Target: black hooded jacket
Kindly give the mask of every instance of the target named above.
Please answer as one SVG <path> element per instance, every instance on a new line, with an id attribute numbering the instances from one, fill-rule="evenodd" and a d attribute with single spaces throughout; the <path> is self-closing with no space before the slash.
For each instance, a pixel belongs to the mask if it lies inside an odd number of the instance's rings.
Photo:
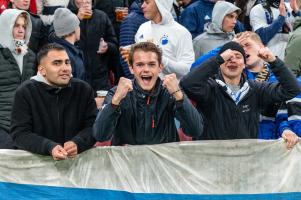
<path id="1" fill-rule="evenodd" d="M 300 88 L 296 79 L 291 72 L 280 59 L 279 59 L 269 64 L 279 83 L 258 82 L 251 80 L 246 81 L 242 80 L 242 84 L 248 82 L 248 91 L 239 101 L 235 102 L 226 91 L 227 88 L 218 83 L 216 79 L 223 80 L 220 74 L 218 74 L 220 65 L 225 61 L 219 55 L 216 57 L 210 58 L 188 74 L 181 80 L 180 84 L 188 96 L 190 98 L 197 103 L 198 110 L 203 114 L 205 122 L 204 133 L 199 139 L 210 139 L 214 140 L 225 139 L 243 139 L 258 138 L 259 116 L 262 110 L 275 103 L 280 103 L 293 98 L 300 92 Z"/>
<path id="2" fill-rule="evenodd" d="M 84 19 L 80 21 L 80 26 L 81 32 L 79 44 L 80 49 L 84 52 L 84 57 L 87 80 L 95 91 L 100 90 L 107 90 L 110 88 L 109 79 L 109 69 L 108 64 L 110 59 L 115 59 L 119 59 L 118 56 L 114 57 L 114 55 L 118 55 L 118 43 L 114 30 L 110 20 L 106 14 L 102 11 L 93 8 L 93 14 L 91 19 Z M 103 38 L 108 44 L 108 51 L 102 55 L 97 53 L 99 47 L 100 39 Z M 77 15 L 78 9 L 75 4 L 73 0 L 71 0 L 68 7 L 73 13 Z"/>

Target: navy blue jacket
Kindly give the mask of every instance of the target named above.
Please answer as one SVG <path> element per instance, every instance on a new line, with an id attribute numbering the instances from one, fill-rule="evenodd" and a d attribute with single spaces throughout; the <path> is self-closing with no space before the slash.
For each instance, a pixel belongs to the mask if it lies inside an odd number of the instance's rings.
<path id="1" fill-rule="evenodd" d="M 209 0 L 199 0 L 189 5 L 182 13 L 180 19 L 180 23 L 185 27 L 188 29 L 192 36 L 192 38 L 194 38 L 198 35 L 202 33 L 204 28 L 204 24 L 211 21 L 212 15 L 212 11 L 215 4 L 215 3 Z"/>
<path id="2" fill-rule="evenodd" d="M 147 21 L 147 19 L 145 19 L 139 3 L 137 3 L 137 0 L 132 3 L 132 4 L 130 8 L 130 12 L 128 16 L 125 18 L 121 24 L 120 29 L 120 41 L 119 45 L 121 46 L 125 46 L 130 45 L 135 43 L 135 35 L 141 24 Z M 120 60 L 123 71 L 126 78 L 133 78 L 133 75 L 130 73 L 129 68 L 126 62 L 120 56 Z"/>

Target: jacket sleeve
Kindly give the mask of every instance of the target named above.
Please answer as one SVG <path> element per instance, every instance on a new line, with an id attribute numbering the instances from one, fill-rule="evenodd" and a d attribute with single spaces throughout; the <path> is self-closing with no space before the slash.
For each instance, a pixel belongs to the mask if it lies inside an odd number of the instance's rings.
<path id="1" fill-rule="evenodd" d="M 176 101 L 175 104 L 175 116 L 180 122 L 181 127 L 182 127 L 184 132 L 189 136 L 196 138 L 199 138 L 203 131 L 203 119 L 201 115 L 197 110 L 191 103 L 185 94 L 184 97 L 183 101 Z"/>
<path id="2" fill-rule="evenodd" d="M 279 15 L 276 20 L 275 18 L 271 24 L 268 24 L 266 18 L 264 10 L 262 6 L 263 5 L 257 5 L 251 9 L 250 16 L 250 23 L 252 27 L 253 31 L 255 31 L 260 37 L 262 41 L 265 45 L 275 36 L 282 27 L 285 22 L 285 17 L 280 15 Z"/>
<path id="3" fill-rule="evenodd" d="M 196 60 L 192 65 L 190 69 L 191 72 L 194 68 L 198 67 L 202 62 L 203 62 L 208 59 L 217 55 L 220 50 L 221 47 L 218 47 L 214 49 L 203 55 Z"/>
<path id="4" fill-rule="evenodd" d="M 108 93 L 106 97 L 102 108 L 99 112 L 93 127 L 93 134 L 94 138 L 98 141 L 105 141 L 110 140 L 115 130 L 118 120 L 121 115 L 120 107 L 112 105 L 112 98 L 115 92 L 111 89 Z"/>
<path id="5" fill-rule="evenodd" d="M 104 21 L 106 25 L 106 31 L 104 36 L 104 40 L 108 43 L 108 53 L 111 55 L 118 55 L 119 52 L 118 47 L 118 41 L 115 33 L 114 28 L 110 20 L 106 14 L 102 15 L 105 17 Z"/>
<path id="6" fill-rule="evenodd" d="M 301 37 L 299 36 L 295 36 L 293 35 L 290 39 L 286 48 L 285 53 L 285 62 L 288 66 L 293 72 L 294 74 L 298 76 L 301 75 L 301 55 L 299 52 L 300 47 L 301 43 Z"/>
<path id="7" fill-rule="evenodd" d="M 197 22 L 198 16 L 194 14 L 194 10 L 188 6 L 182 13 L 180 17 L 180 22 L 191 34 L 193 39 L 194 38 L 199 35 L 198 31 L 198 27 Z"/>
<path id="8" fill-rule="evenodd" d="M 215 57 L 213 57 L 205 61 L 199 66 L 197 67 L 185 76 L 184 76 L 180 82 L 180 85 L 185 92 L 189 98 L 196 102 L 200 103 L 207 102 L 211 95 L 211 88 L 210 83 L 207 81 L 216 74 L 218 73 L 219 66 L 225 61 L 218 55 Z"/>
<path id="9" fill-rule="evenodd" d="M 272 22 L 272 24 L 266 27 L 262 27 L 258 29 L 255 31 L 260 37 L 264 45 L 266 45 L 279 31 L 282 27 L 285 21 L 285 17 L 280 15 L 279 15 L 277 19 Z"/>
<path id="10" fill-rule="evenodd" d="M 70 140 L 77 144 L 78 152 L 79 153 L 80 153 L 92 147 L 95 143 L 96 142 L 92 134 L 92 129 L 96 116 L 97 109 L 96 104 L 94 97 L 94 93 L 92 88 L 90 87 L 89 86 L 88 98 L 86 102 L 86 106 L 83 114 L 85 114 L 85 118 L 83 121 L 82 130 L 74 137 Z"/>
<path id="11" fill-rule="evenodd" d="M 292 131 L 298 135 L 300 138 L 301 136 L 301 92 L 298 96 L 286 102 L 288 118 L 287 117 L 287 122 L 286 120 L 281 122 L 279 128 L 279 134 L 281 135 L 284 130 L 287 129 L 291 130 Z"/>
<path id="12" fill-rule="evenodd" d="M 297 80 L 292 73 L 287 67 L 284 63 L 284 62 L 277 58 L 274 62 L 270 63 L 270 66 L 274 74 L 279 82 L 277 83 L 269 83 L 265 82 L 261 84 L 259 89 L 260 101 L 264 107 L 273 103 L 277 103 L 277 102 L 281 103 L 293 98 L 298 95 L 301 91 L 301 89 L 299 85 Z"/>
<path id="13" fill-rule="evenodd" d="M 170 59 L 163 55 L 162 58 L 162 62 L 164 66 L 163 71 L 167 74 L 171 73 L 175 73 L 179 79 L 181 78 L 189 72 L 191 64 L 195 61 L 193 60 L 195 60 L 193 47 L 192 42 L 191 34 L 187 31 L 186 33 L 181 36 L 178 42 L 177 48 L 175 50 L 176 57 L 175 55 L 176 60 Z"/>
<path id="14" fill-rule="evenodd" d="M 29 101 L 24 94 L 24 90 L 19 90 L 19 88 L 16 92 L 13 105 L 11 117 L 11 129 L 10 131 L 15 142 L 18 148 L 29 151 L 35 153 L 45 155 L 51 155 L 51 152 L 54 147 L 59 144 L 55 142 L 44 137 L 39 136 L 37 133 L 32 132 L 33 129 L 32 124 L 32 120 L 30 107 L 33 106 L 28 103 Z"/>

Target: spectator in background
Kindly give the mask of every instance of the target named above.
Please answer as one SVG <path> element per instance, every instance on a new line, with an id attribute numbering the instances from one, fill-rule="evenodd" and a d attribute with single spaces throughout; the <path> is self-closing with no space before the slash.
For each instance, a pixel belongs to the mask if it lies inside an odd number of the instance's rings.
<path id="1" fill-rule="evenodd" d="M 294 30 L 288 42 L 288 44 L 285 51 L 285 62 L 288 66 L 291 69 L 298 79 L 300 86 L 301 84 L 301 56 L 300 52 L 301 40 L 301 18 L 299 17 L 295 20 L 294 26 Z M 301 136 L 301 92 L 300 94 L 286 103 L 287 108 L 287 112 L 284 112 L 281 118 L 282 126 L 280 127 L 287 127 L 291 130 L 295 132 L 300 138 Z"/>
<path id="2" fill-rule="evenodd" d="M 10 0 L 0 0 L 0 15 L 5 9 L 9 8 Z M 35 0 L 30 0 L 29 12 L 34 14 L 38 14 L 37 13 L 36 3 Z"/>
<path id="3" fill-rule="evenodd" d="M 173 16 L 175 20 L 175 21 L 180 22 L 180 18 L 181 14 L 186 7 L 187 7 L 194 2 L 198 0 L 174 0 L 173 3 L 173 7 L 172 12 L 171 10 Z"/>
<path id="4" fill-rule="evenodd" d="M 259 3 L 260 3 L 261 0 L 235 0 L 235 5 L 241 9 L 241 13 L 239 14 L 238 19 L 244 26 L 245 30 L 250 31 L 252 30 L 252 28 L 250 24 L 250 12 L 253 7 Z"/>
<path id="5" fill-rule="evenodd" d="M 44 26 L 42 21 L 39 16 L 35 14 L 30 12 L 30 16 L 32 24 L 32 31 L 29 43 L 29 48 L 36 53 L 37 53 L 42 46 L 47 43 L 48 32 L 47 27 Z M 28 0 L 10 0 L 12 4 L 12 8 L 18 9 L 21 10 L 28 11 L 30 7 L 30 1 Z"/>
<path id="6" fill-rule="evenodd" d="M 283 102 L 295 97 L 301 91 L 297 81 L 289 70 L 281 60 L 277 58 L 266 48 L 260 48 L 257 55 L 266 62 L 268 62 L 272 71 L 275 75 L 279 83 L 272 83 L 247 80 L 243 72 L 246 65 L 246 55 L 244 50 L 237 42 L 228 42 L 220 50 L 218 55 L 209 59 L 201 64 L 200 66 L 192 71 L 181 80 L 181 86 L 189 97 L 197 103 L 198 110 L 202 112 L 205 120 L 204 134 L 198 139 L 237 139 L 258 138 L 258 134 L 259 118 L 261 111 L 274 104 Z"/>
<path id="7" fill-rule="evenodd" d="M 285 48 L 288 42 L 289 34 L 292 30 L 292 26 L 294 21 L 294 16 L 300 16 L 301 14 L 298 7 L 296 0 L 290 0 L 290 3 L 285 3 L 284 0 L 267 0 L 262 3 L 257 5 L 251 9 L 250 18 L 250 23 L 252 27 L 253 31 L 254 31 L 258 34 L 265 45 L 277 56 L 281 59 L 284 59 Z"/>
<path id="8" fill-rule="evenodd" d="M 301 42 L 301 17 L 298 17 L 294 24 L 294 30 L 292 34 L 289 39 L 285 52 L 285 62 L 288 66 L 293 72 L 297 77 L 300 76 L 301 76 L 301 56 L 300 52 Z"/>
<path id="9" fill-rule="evenodd" d="M 136 34 L 135 39 L 136 43 L 140 42 L 145 41 L 153 42 L 161 48 L 163 52 L 162 63 L 164 67 L 160 75 L 162 77 L 168 74 L 175 73 L 178 79 L 181 79 L 185 74 L 189 72 L 190 67 L 194 60 L 194 54 L 193 50 L 191 34 L 182 26 L 175 21 L 174 20 L 170 11 L 172 8 L 173 0 L 145 0 L 142 5 L 142 9 L 144 14 L 144 17 L 150 21 L 143 23 L 139 28 Z"/>
<path id="10" fill-rule="evenodd" d="M 9 0 L 0 0 L 0 14 L 5 10 L 7 9 L 9 4 Z"/>
<path id="11" fill-rule="evenodd" d="M 222 1 L 218 1 L 215 5 L 213 9 L 212 16 L 212 22 L 207 23 L 205 26 L 205 32 L 196 37 L 193 41 L 194 50 L 196 58 L 197 58 L 208 52 L 213 49 L 226 43 L 232 40 L 235 35 L 234 28 L 237 22 L 237 18 L 240 11 L 240 9 L 233 4 L 228 2 Z"/>
<path id="12" fill-rule="evenodd" d="M 43 155 L 51 155 L 54 160 L 61 160 L 70 157 L 74 157 L 78 154 L 90 148 L 94 145 L 95 141 L 92 135 L 92 126 L 94 122 L 96 113 L 96 105 L 94 99 L 94 93 L 91 87 L 87 83 L 71 77 L 71 67 L 68 55 L 63 47 L 58 44 L 48 44 L 42 48 L 38 55 L 38 74 L 27 81 L 16 91 L 13 107 L 12 114 L 11 134 L 18 148 Z"/>
<path id="13" fill-rule="evenodd" d="M 53 21 L 54 16 L 53 16 L 56 9 L 59 8 L 65 8 L 68 6 L 69 0 L 36 0 L 37 8 L 37 13 L 40 17 L 44 24 L 45 25 L 51 25 Z"/>
<path id="14" fill-rule="evenodd" d="M 111 86 L 109 80 L 109 71 L 108 62 L 112 59 L 118 59 L 118 44 L 116 36 L 112 25 L 110 20 L 106 14 L 102 11 L 92 8 L 92 0 L 71 0 L 69 4 L 69 8 L 72 12 L 76 14 L 80 21 L 80 28 L 81 32 L 80 35 L 79 48 L 83 51 L 84 55 L 84 62 L 87 78 L 87 80 L 95 91 L 100 90 L 108 90 Z"/>
<path id="15" fill-rule="evenodd" d="M 129 10 L 129 14 L 122 22 L 120 28 L 120 41 L 119 43 L 121 48 L 125 46 L 131 45 L 135 43 L 135 35 L 137 31 L 141 24 L 147 21 L 148 20 L 144 18 L 142 10 L 141 11 L 142 0 L 135 0 L 132 4 Z M 124 74 L 125 77 L 130 79 L 134 78 L 130 71 L 128 66 L 127 61 L 122 58 L 120 58 L 121 64 Z"/>
<path id="16" fill-rule="evenodd" d="M 116 8 L 123 7 L 129 7 L 134 1 L 135 0 L 130 1 L 126 0 L 94 0 L 94 8 L 102 11 L 106 13 L 109 18 L 110 19 L 115 31 L 115 33 L 119 33 L 120 31 L 121 21 L 118 19 L 116 19 Z M 119 39 L 119 36 L 117 35 L 118 36 L 117 38 Z M 125 14 L 124 17 L 126 16 Z"/>
<path id="17" fill-rule="evenodd" d="M 109 140 L 113 136 L 112 145 L 121 145 L 128 144 L 132 145 L 151 144 L 155 144 L 180 141 L 175 124 L 175 118 L 179 120 L 185 132 L 191 136 L 197 137 L 202 134 L 203 126 L 202 118 L 179 87 L 179 83 L 175 74 L 166 75 L 162 82 L 158 76 L 163 67 L 161 61 L 162 53 L 156 45 L 150 42 L 141 42 L 132 46 L 129 58 L 130 69 L 134 76 L 134 81 L 125 78 L 121 78 L 117 87 L 111 89 L 105 99 L 103 108 L 98 115 L 93 128 L 93 135 L 99 141 L 104 141 Z"/>
<path id="18" fill-rule="evenodd" d="M 129 9 L 128 7 L 133 4 L 131 3 L 135 0 L 94 0 L 94 9 L 97 9 L 102 11 L 105 12 L 111 21 L 112 26 L 113 25 L 116 36 L 118 41 L 120 40 L 119 36 L 121 23 L 128 14 Z M 117 84 L 120 77 L 124 76 L 123 70 L 120 61 L 120 60 L 116 58 L 119 57 L 119 52 L 116 52 L 116 54 L 111 56 L 113 57 L 110 59 L 108 64 L 110 69 L 114 74 L 114 84 Z M 120 10 L 121 7 L 122 9 L 122 17 L 117 17 L 117 10 Z M 119 13 L 118 16 L 121 16 Z"/>
<path id="19" fill-rule="evenodd" d="M 211 22 L 212 12 L 214 6 L 217 0 L 197 0 L 197 1 L 193 3 L 184 9 L 182 13 L 181 12 L 180 22 L 184 27 L 188 29 L 192 36 L 192 38 L 194 38 L 200 34 L 203 33 L 204 29 L 204 25 L 209 22 Z"/>
<path id="20" fill-rule="evenodd" d="M 65 48 L 71 63 L 72 70 L 72 74 L 74 78 L 78 78 L 82 80 L 86 80 L 85 68 L 84 63 L 83 52 L 74 45 L 76 41 L 79 41 L 80 37 L 80 22 L 76 15 L 72 13 L 69 9 L 65 8 L 59 8 L 55 11 L 54 16 L 54 18 L 53 25 L 56 37 L 55 35 L 53 38 L 53 42 L 57 43 L 61 45 Z"/>
<path id="21" fill-rule="evenodd" d="M 25 11 L 14 9 L 6 9 L 0 16 L 0 81 L 0 149 L 4 148 L 9 149 L 14 147 L 12 140 L 9 135 L 9 131 L 11 120 L 11 114 L 13 99 L 17 87 L 24 81 L 28 79 L 36 73 L 36 55 L 27 47 L 31 33 L 32 23 L 31 25 L 30 15 Z"/>

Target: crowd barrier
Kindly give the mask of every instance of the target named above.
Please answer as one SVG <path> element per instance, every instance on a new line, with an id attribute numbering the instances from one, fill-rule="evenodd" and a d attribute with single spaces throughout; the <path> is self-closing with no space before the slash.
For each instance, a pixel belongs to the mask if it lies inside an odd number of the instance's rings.
<path id="1" fill-rule="evenodd" d="M 61 161 L 53 161 L 50 156 L 42 156 L 19 150 L 0 150 L 0 199 L 126 199 L 173 199 L 238 200 L 260 199 L 271 200 L 282 199 L 301 200 L 301 147 L 299 143 L 291 150 L 287 150 L 283 140 L 268 141 L 260 140 L 228 140 L 226 141 L 195 141 L 154 145 L 111 147 L 97 147 L 85 152 L 74 158 Z"/>

